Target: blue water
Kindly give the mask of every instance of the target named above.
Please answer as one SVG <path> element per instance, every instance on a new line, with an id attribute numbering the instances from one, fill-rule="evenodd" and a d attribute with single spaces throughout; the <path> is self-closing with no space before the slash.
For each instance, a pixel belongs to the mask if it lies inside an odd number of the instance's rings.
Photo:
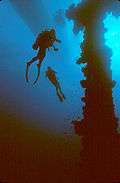
<path id="1" fill-rule="evenodd" d="M 117 82 L 115 88 L 113 90 L 113 96 L 115 105 L 115 109 L 116 115 L 120 120 L 120 16 L 117 17 L 112 14 L 112 12 L 110 13 L 108 13 L 104 21 L 104 27 L 106 28 L 105 39 L 105 43 L 110 49 L 111 47 L 112 53 L 111 62 L 112 76 L 113 80 L 115 80 Z"/>
<path id="2" fill-rule="evenodd" d="M 59 132 L 72 131 L 72 128 L 70 124 L 71 120 L 78 117 L 82 118 L 82 103 L 79 98 L 84 95 L 84 91 L 80 85 L 80 80 L 84 77 L 81 71 L 81 66 L 76 65 L 76 59 L 80 56 L 81 52 L 80 46 L 84 39 L 84 35 L 82 29 L 76 36 L 73 32 L 73 22 L 68 20 L 65 16 L 65 10 L 73 3 L 76 5 L 81 1 L 77 0 L 69 0 L 65 1 L 47 0 L 43 1 L 33 0 L 37 5 L 37 10 L 40 17 L 44 17 L 44 21 L 49 20 L 46 24 L 41 20 L 39 21 L 33 17 L 29 16 L 29 12 L 27 12 L 27 8 L 18 11 L 8 0 L 5 1 L 0 4 L 0 37 L 1 41 L 0 48 L 0 59 L 0 79 L 0 100 L 3 108 L 8 109 L 10 114 L 20 114 L 21 118 L 33 125 L 53 130 Z M 41 29 L 55 27 L 57 33 L 57 37 L 63 42 L 55 46 L 59 48 L 59 52 L 48 52 L 41 69 L 41 77 L 37 85 L 33 87 L 32 85 L 25 82 L 25 64 L 29 59 L 37 53 L 32 50 L 31 46 L 34 41 L 37 32 L 41 31 L 39 27 L 43 28 Z M 117 35 L 119 35 L 118 28 L 120 26 L 119 19 L 108 15 L 105 20 L 105 27 L 106 25 L 108 30 L 105 35 L 106 41 L 106 45 L 110 47 L 111 38 L 115 40 L 112 48 L 113 53 L 112 62 L 113 78 L 117 81 L 117 85 L 114 89 L 113 95 L 116 106 L 116 113 L 118 117 L 120 113 L 118 105 L 120 99 L 118 91 L 120 87 L 119 74 L 119 53 L 116 48 L 118 42 L 115 41 L 116 38 L 110 34 L 113 29 L 117 31 Z M 58 78 L 66 98 L 65 102 L 61 103 L 56 95 L 54 88 L 45 76 L 45 72 L 48 66 L 51 66 L 57 73 Z M 31 83 L 35 78 L 37 69 L 35 63 L 30 70 L 30 77 Z M 41 4 L 45 7 L 44 12 L 38 11 Z M 21 14 L 25 11 L 25 15 L 21 17 Z M 60 18 L 58 23 L 55 18 Z M 113 24 L 115 18 L 116 22 L 117 23 Z"/>

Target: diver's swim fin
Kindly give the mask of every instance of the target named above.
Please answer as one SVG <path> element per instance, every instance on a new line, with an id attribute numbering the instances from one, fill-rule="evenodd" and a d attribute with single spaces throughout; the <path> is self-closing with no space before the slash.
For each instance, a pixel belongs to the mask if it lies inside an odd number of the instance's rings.
<path id="1" fill-rule="evenodd" d="M 28 76 L 29 66 L 30 66 L 27 62 L 26 67 L 26 81 L 29 82 Z"/>
<path id="2" fill-rule="evenodd" d="M 40 68 L 41 64 L 39 63 L 38 65 L 37 63 L 38 73 L 37 77 L 33 84 L 34 86 L 36 84 L 40 76 Z"/>

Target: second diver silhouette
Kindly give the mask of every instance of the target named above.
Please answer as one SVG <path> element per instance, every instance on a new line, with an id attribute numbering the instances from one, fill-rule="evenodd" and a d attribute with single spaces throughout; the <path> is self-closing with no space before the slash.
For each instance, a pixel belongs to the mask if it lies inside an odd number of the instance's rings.
<path id="1" fill-rule="evenodd" d="M 57 95 L 59 98 L 61 102 L 65 99 L 65 97 L 63 93 L 60 85 L 56 76 L 56 72 L 50 67 L 49 66 L 46 72 L 46 77 L 48 77 L 48 78 L 53 85 L 55 86 Z"/>
<path id="2" fill-rule="evenodd" d="M 54 48 L 56 47 L 53 45 L 55 42 L 61 43 L 61 41 L 56 38 L 56 33 L 54 29 L 50 29 L 52 30 L 46 30 L 40 33 L 37 37 L 35 42 L 32 47 L 33 47 L 34 50 L 38 50 L 38 52 L 36 56 L 32 58 L 28 63 L 27 61 L 26 68 L 26 79 L 27 83 L 29 81 L 28 76 L 29 66 L 34 63 L 34 62 L 38 60 L 37 69 L 38 67 L 38 74 L 36 79 L 33 84 L 35 84 L 38 80 L 40 76 L 40 70 L 41 64 L 44 59 L 46 55 L 46 51 L 47 49 L 49 50 L 52 46 L 54 50 L 54 51 L 58 51 L 58 48 Z"/>

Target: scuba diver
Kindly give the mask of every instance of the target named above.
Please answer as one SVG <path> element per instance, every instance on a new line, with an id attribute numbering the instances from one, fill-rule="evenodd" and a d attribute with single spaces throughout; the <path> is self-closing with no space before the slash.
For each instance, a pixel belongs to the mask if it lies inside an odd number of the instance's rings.
<path id="1" fill-rule="evenodd" d="M 50 67 L 49 66 L 46 72 L 46 76 L 49 80 L 55 87 L 56 89 L 56 93 L 59 98 L 62 103 L 65 98 L 64 94 L 63 93 L 60 85 L 56 76 L 56 71 L 55 71 Z"/>
<path id="2" fill-rule="evenodd" d="M 52 30 L 46 30 L 42 32 L 38 35 L 36 40 L 34 44 L 33 43 L 32 47 L 34 50 L 38 50 L 38 52 L 36 56 L 32 58 L 28 63 L 27 61 L 26 68 L 26 79 L 27 83 L 29 79 L 28 78 L 28 73 L 30 65 L 34 63 L 34 62 L 38 60 L 37 69 L 38 67 L 38 74 L 36 79 L 33 84 L 34 84 L 38 81 L 40 74 L 40 70 L 41 64 L 44 59 L 46 55 L 46 51 L 47 49 L 50 50 L 50 48 L 53 48 L 54 51 L 58 51 L 58 48 L 54 48 L 56 47 L 53 45 L 55 42 L 61 43 L 61 41 L 56 38 L 56 33 L 54 29 L 50 29 Z"/>

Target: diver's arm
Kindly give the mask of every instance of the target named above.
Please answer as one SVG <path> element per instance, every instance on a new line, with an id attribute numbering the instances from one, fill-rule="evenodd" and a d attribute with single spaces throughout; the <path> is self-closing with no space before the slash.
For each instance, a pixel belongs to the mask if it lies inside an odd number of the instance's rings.
<path id="1" fill-rule="evenodd" d="M 61 43 L 61 40 L 57 39 L 56 36 L 53 38 L 51 38 L 51 41 L 55 41 L 56 42 Z"/>
<path id="2" fill-rule="evenodd" d="M 35 42 L 32 46 L 32 47 L 34 50 L 38 50 L 38 46 Z"/>
<path id="3" fill-rule="evenodd" d="M 54 51 L 58 51 L 59 49 L 57 47 L 56 49 L 54 45 L 52 45 L 52 46 L 54 50 Z"/>
<path id="4" fill-rule="evenodd" d="M 61 40 L 60 40 L 56 38 L 55 41 L 59 43 L 61 43 Z"/>
<path id="5" fill-rule="evenodd" d="M 35 50 L 38 50 L 39 46 L 39 40 L 41 36 L 41 32 L 40 35 L 39 33 L 33 45 L 32 44 L 32 48 Z"/>

